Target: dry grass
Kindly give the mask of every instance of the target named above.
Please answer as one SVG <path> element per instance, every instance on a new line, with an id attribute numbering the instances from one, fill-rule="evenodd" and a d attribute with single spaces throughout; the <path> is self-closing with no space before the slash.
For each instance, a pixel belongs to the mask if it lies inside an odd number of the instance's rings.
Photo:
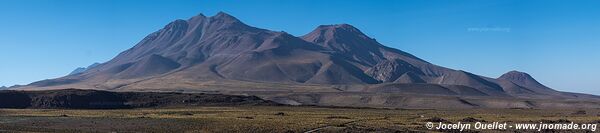
<path id="1" fill-rule="evenodd" d="M 318 128 L 318 131 L 329 132 L 385 132 L 406 131 L 431 132 L 424 127 L 426 119 L 437 117 L 444 119 L 450 122 L 457 122 L 470 117 L 478 120 L 506 122 L 527 122 L 545 120 L 558 120 L 563 119 L 576 122 L 587 123 L 600 121 L 598 109 L 587 109 L 585 114 L 576 113 L 581 110 L 544 110 L 522 109 L 482 109 L 460 110 L 405 110 L 371 109 L 322 108 L 312 107 L 196 107 L 192 108 L 146 109 L 104 110 L 72 110 L 50 109 L 0 109 L 0 131 L 25 131 L 36 132 L 40 131 L 61 132 L 109 132 L 113 131 L 120 132 L 303 132 Z"/>

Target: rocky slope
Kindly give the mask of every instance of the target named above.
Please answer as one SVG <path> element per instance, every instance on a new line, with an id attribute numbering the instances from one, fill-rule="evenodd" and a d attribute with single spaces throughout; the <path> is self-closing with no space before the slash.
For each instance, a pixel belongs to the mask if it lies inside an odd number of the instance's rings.
<path id="1" fill-rule="evenodd" d="M 65 90 L 33 91 L 12 91 L 8 90 L 0 91 L 0 108 L 56 108 L 79 109 L 108 109 L 131 108 L 163 107 L 180 106 L 221 106 L 254 105 L 277 105 L 279 104 L 252 96 L 240 96 L 213 94 L 204 94 L 196 93 L 192 94 L 176 93 L 141 92 L 115 92 L 91 90 L 85 90 L 67 89 Z"/>

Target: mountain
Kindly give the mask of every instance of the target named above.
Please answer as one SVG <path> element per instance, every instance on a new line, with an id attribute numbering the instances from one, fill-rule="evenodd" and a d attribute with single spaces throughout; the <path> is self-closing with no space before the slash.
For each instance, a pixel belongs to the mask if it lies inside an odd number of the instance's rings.
<path id="1" fill-rule="evenodd" d="M 90 69 L 99 65 L 101 64 L 99 63 L 94 63 L 92 64 L 87 67 L 79 67 L 74 70 L 70 73 L 67 75 L 73 75 L 82 73 L 89 69 Z"/>
<path id="2" fill-rule="evenodd" d="M 284 103 L 295 104 L 314 104 L 321 105 L 343 103 L 361 106 L 408 106 L 393 100 L 393 95 L 401 95 L 410 94 L 465 97 L 480 96 L 504 98 L 580 98 L 578 94 L 569 94 L 553 90 L 541 84 L 527 74 L 519 72 L 510 72 L 496 79 L 482 76 L 460 70 L 456 70 L 435 65 L 403 51 L 384 46 L 355 27 L 349 24 L 321 25 L 308 34 L 298 37 L 286 33 L 257 28 L 245 24 L 231 15 L 221 12 L 214 16 L 208 17 L 201 14 L 186 20 L 176 20 L 168 24 L 163 28 L 147 36 L 134 46 L 107 62 L 87 68 L 80 73 L 59 78 L 35 82 L 16 89 L 49 89 L 72 88 L 129 91 L 154 91 L 175 90 L 195 92 L 206 92 L 257 95 Z M 359 96 L 370 99 L 382 98 L 389 102 L 373 101 L 362 101 L 340 100 L 347 96 Z M 462 99 L 452 99 L 460 105 L 475 106 Z M 411 99 L 418 101 L 424 101 L 406 97 L 405 101 Z M 378 93 L 391 92 L 383 96 Z"/>
<path id="3" fill-rule="evenodd" d="M 540 83 L 528 74 L 523 72 L 515 71 L 510 71 L 497 78 L 497 83 L 502 86 L 504 90 L 510 93 L 517 95 L 528 96 L 533 96 L 530 94 L 534 94 L 557 95 L 561 95 L 561 93 L 545 86 Z"/>
<path id="4" fill-rule="evenodd" d="M 85 67 L 79 67 L 77 68 L 68 74 L 69 75 L 73 75 L 82 73 L 87 70 Z"/>
<path id="5" fill-rule="evenodd" d="M 0 90 L 8 89 L 8 87 L 4 86 L 0 86 Z"/>
<path id="6" fill-rule="evenodd" d="M 497 79 L 501 81 L 506 81 L 522 87 L 523 87 L 540 91 L 545 90 L 553 90 L 543 85 L 537 81 L 532 77 L 528 74 L 523 72 L 515 71 L 511 71 L 509 72 L 504 74 Z"/>

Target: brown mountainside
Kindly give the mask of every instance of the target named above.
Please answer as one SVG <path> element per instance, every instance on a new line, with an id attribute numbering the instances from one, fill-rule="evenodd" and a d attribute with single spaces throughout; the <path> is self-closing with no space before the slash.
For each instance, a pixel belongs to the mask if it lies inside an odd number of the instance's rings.
<path id="1" fill-rule="evenodd" d="M 397 91 L 392 88 L 410 88 L 408 92 L 442 95 L 469 95 L 503 97 L 546 97 L 578 98 L 580 94 L 558 92 L 541 84 L 526 73 L 510 72 L 497 79 L 485 77 L 459 70 L 455 70 L 435 65 L 403 51 L 384 46 L 351 25 L 345 24 L 319 26 L 311 32 L 301 37 L 297 37 L 286 33 L 257 28 L 247 25 L 230 15 L 221 12 L 214 16 L 208 17 L 201 14 L 186 20 L 176 20 L 146 37 L 133 47 L 121 53 L 111 60 L 78 74 L 36 82 L 29 85 L 12 89 L 57 89 L 70 88 L 116 90 L 179 90 L 211 91 L 225 93 L 242 93 L 246 94 L 250 91 L 320 92 L 343 91 L 375 91 L 380 90 L 403 93 L 406 91 Z M 385 84 L 383 88 L 372 88 L 380 84 Z M 422 92 L 417 88 L 423 88 Z"/>

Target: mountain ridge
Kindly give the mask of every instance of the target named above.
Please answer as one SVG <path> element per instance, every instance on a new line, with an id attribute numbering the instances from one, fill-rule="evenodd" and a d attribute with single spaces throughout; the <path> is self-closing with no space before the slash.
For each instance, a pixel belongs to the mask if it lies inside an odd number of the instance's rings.
<path id="1" fill-rule="evenodd" d="M 313 92 L 376 90 L 368 87 L 380 84 L 429 84 L 418 87 L 430 87 L 440 91 L 459 91 L 479 92 L 483 95 L 498 97 L 541 98 L 577 98 L 578 94 L 568 94 L 554 90 L 539 83 L 531 75 L 521 72 L 512 71 L 497 78 L 489 78 L 464 71 L 451 69 L 433 64 L 406 52 L 386 46 L 367 36 L 354 26 L 347 24 L 321 25 L 305 35 L 297 37 L 286 33 L 257 28 L 247 25 L 236 18 L 224 12 L 220 12 L 210 17 L 199 14 L 186 20 L 180 19 L 171 22 L 158 31 L 151 33 L 130 49 L 122 52 L 109 61 L 78 74 L 36 82 L 16 89 L 42 89 L 77 88 L 111 90 L 137 90 L 172 89 L 191 88 L 187 90 L 205 90 L 211 87 L 223 88 L 209 90 L 228 93 L 235 92 L 257 91 L 251 88 L 266 91 L 307 91 L 311 89 L 290 90 L 274 87 L 280 85 L 292 88 L 307 88 L 314 87 Z M 437 94 L 463 94 L 454 92 L 434 93 Z M 438 86 L 452 86 L 444 89 Z M 400 85 L 399 87 L 416 87 Z M 425 94 L 435 92 L 425 91 Z"/>
<path id="2" fill-rule="evenodd" d="M 74 70 L 67 75 L 73 75 L 82 73 L 89 69 L 93 68 L 99 65 L 100 65 L 100 63 L 96 63 L 98 62 L 94 63 L 86 67 L 79 67 Z"/>

